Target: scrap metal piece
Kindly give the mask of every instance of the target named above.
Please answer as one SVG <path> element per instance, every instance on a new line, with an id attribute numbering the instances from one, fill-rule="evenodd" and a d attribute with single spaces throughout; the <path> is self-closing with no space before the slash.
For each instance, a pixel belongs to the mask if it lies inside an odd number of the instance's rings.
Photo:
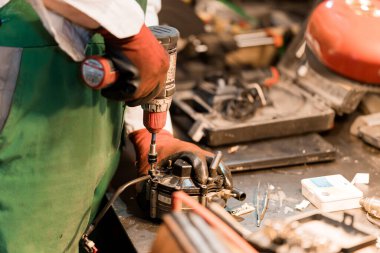
<path id="1" fill-rule="evenodd" d="M 212 213 L 213 213 L 241 236 L 246 239 L 253 233 L 238 222 L 223 208 L 219 205 L 215 203 L 211 203 L 208 207 Z"/>
<path id="2" fill-rule="evenodd" d="M 364 127 L 361 130 L 361 138 L 367 143 L 371 145 L 380 149 L 380 125 L 376 125 L 378 126 Z"/>
<path id="3" fill-rule="evenodd" d="M 345 213 L 342 220 L 336 215 L 326 214 L 315 211 L 290 217 L 284 220 L 272 220 L 267 222 L 263 228 L 258 231 L 251 234 L 248 241 L 260 252 L 300 252 L 304 253 L 308 252 L 323 253 L 356 252 L 360 249 L 376 244 L 376 237 L 372 235 L 372 231 L 366 227 L 359 224 L 355 224 L 353 216 Z"/>
<path id="4" fill-rule="evenodd" d="M 354 122 L 351 126 L 350 131 L 350 133 L 357 136 L 361 138 L 366 142 L 378 148 L 380 148 L 380 113 L 375 113 L 369 115 L 361 116 L 357 117 Z"/>
<path id="5" fill-rule="evenodd" d="M 243 205 L 234 208 L 229 211 L 230 214 L 235 216 L 239 216 L 252 212 L 256 210 L 252 203 L 244 203 Z"/>
<path id="6" fill-rule="evenodd" d="M 181 128 L 188 130 L 191 125 L 189 135 L 195 141 L 200 141 L 203 137 L 205 142 L 210 146 L 217 146 L 277 137 L 281 137 L 328 130 L 333 127 L 335 114 L 332 109 L 314 98 L 308 93 L 296 86 L 283 81 L 270 88 L 268 92 L 271 104 L 267 106 L 257 108 L 254 115 L 244 120 L 229 120 L 210 106 L 205 100 L 206 98 L 199 95 L 195 91 L 191 90 L 178 91 L 173 100 L 172 108 L 173 121 Z M 209 95 L 207 99 L 213 99 Z"/>
<path id="7" fill-rule="evenodd" d="M 379 219 L 380 219 L 380 198 L 378 197 L 365 197 L 360 200 L 360 205 L 371 215 Z"/>
<path id="8" fill-rule="evenodd" d="M 198 142 L 201 140 L 204 135 L 204 131 L 206 124 L 201 121 L 196 121 L 193 125 L 188 132 L 188 135 L 191 137 L 193 141 Z"/>
<path id="9" fill-rule="evenodd" d="M 214 150 L 221 150 L 224 154 L 224 161 L 228 166 L 232 172 L 241 171 L 281 167 L 300 164 L 308 164 L 334 160 L 336 156 L 336 148 L 319 135 L 315 133 L 288 137 L 251 142 L 244 145 L 219 147 Z"/>
<path id="10" fill-rule="evenodd" d="M 302 200 L 302 202 L 298 203 L 300 204 L 295 205 L 295 209 L 299 211 L 302 211 L 310 205 L 310 202 L 307 200 Z"/>
<path id="11" fill-rule="evenodd" d="M 373 114 L 365 115 L 357 117 L 353 123 L 350 128 L 350 133 L 359 137 L 361 128 L 367 126 L 371 126 L 380 125 L 380 113 L 375 113 Z"/>
<path id="12" fill-rule="evenodd" d="M 376 94 L 370 93 L 368 95 L 367 93 L 361 102 L 360 107 L 360 111 L 363 111 L 364 114 L 371 114 L 375 113 L 380 112 L 380 94 Z"/>

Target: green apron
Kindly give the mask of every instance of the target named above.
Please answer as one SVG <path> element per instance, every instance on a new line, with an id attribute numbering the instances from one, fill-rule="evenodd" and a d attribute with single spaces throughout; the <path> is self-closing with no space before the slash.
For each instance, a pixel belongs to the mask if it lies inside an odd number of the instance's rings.
<path id="1" fill-rule="evenodd" d="M 84 86 L 79 77 L 79 64 L 72 61 L 57 45 L 52 37 L 46 32 L 33 9 L 23 0 L 12 0 L 0 10 L 0 18 L 9 20 L 0 27 L 0 50 L 10 57 L 12 63 L 17 66 L 8 72 L 5 82 L 14 79 L 14 92 L 10 92 L 11 103 L 2 126 L 0 123 L 0 253 L 31 253 L 78 252 L 78 241 L 94 214 L 119 161 L 119 148 L 122 126 L 123 104 L 105 99 L 98 91 L 94 91 Z M 102 53 L 105 47 L 101 44 L 92 43 L 89 47 L 92 54 Z M 2 60 L 1 64 L 11 64 Z"/>

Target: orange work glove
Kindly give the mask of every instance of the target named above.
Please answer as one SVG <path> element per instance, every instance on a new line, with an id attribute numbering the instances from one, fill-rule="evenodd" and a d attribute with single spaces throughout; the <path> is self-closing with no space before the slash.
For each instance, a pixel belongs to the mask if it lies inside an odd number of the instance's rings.
<path id="1" fill-rule="evenodd" d="M 139 33 L 131 37 L 120 39 L 116 37 L 103 28 L 96 30 L 104 37 L 106 48 L 106 54 L 114 63 L 120 74 L 116 83 L 102 90 L 102 95 L 108 98 L 121 101 L 125 101 L 129 106 L 133 106 L 140 105 L 150 100 L 159 94 L 164 87 L 166 76 L 169 66 L 169 55 L 150 30 L 144 24 Z M 126 85 L 128 81 L 129 86 Z"/>
<path id="2" fill-rule="evenodd" d="M 156 137 L 156 148 L 158 155 L 158 167 L 166 164 L 169 160 L 173 161 L 180 158 L 188 162 L 193 166 L 195 179 L 199 184 L 206 184 L 209 175 L 208 171 L 208 167 L 214 156 L 214 154 L 200 148 L 197 145 L 174 138 L 172 134 L 165 130 L 161 130 Z M 147 174 L 150 167 L 148 160 L 148 155 L 151 139 L 151 134 L 146 129 L 142 129 L 129 134 L 129 137 L 135 147 L 137 166 L 139 176 Z M 221 162 L 218 168 L 218 174 L 223 174 L 225 178 L 225 187 L 232 190 L 232 177 L 228 168 Z"/>

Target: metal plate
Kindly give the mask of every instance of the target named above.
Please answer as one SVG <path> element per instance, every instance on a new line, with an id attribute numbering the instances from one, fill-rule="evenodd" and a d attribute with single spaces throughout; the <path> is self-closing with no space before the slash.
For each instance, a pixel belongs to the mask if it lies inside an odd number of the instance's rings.
<path id="1" fill-rule="evenodd" d="M 336 149 L 329 143 L 316 133 L 280 138 L 250 143 L 242 144 L 234 146 L 227 146 L 216 149 L 222 151 L 224 155 L 223 159 L 232 172 L 270 168 L 312 163 L 330 161 L 334 160 L 336 155 Z"/>

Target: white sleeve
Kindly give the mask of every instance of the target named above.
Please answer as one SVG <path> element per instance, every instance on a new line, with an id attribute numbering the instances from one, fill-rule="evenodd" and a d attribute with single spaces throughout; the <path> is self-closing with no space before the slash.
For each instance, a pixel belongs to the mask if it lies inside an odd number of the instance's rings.
<path id="1" fill-rule="evenodd" d="M 115 36 L 119 38 L 126 38 L 137 34 L 140 30 L 144 22 L 144 14 L 142 9 L 138 3 L 134 0 L 62 0 L 66 3 L 79 10 L 99 23 L 107 30 Z"/>
<path id="2" fill-rule="evenodd" d="M 119 38 L 124 38 L 132 36 L 139 32 L 144 22 L 144 14 L 142 9 L 138 3 L 134 0 L 61 0 L 84 13 L 93 19 L 115 36 Z M 50 11 L 45 7 L 42 0 L 28 0 L 39 16 L 44 26 L 54 38 L 62 50 L 64 51 L 76 61 L 82 61 L 85 56 L 85 48 L 91 36 L 89 31 Z"/>
<path id="3" fill-rule="evenodd" d="M 146 26 L 155 26 L 159 24 L 158 15 L 157 15 L 158 13 L 161 9 L 161 0 L 148 0 L 147 3 L 147 7 L 145 15 L 145 22 Z"/>
<path id="4" fill-rule="evenodd" d="M 0 9 L 2 7 L 10 1 L 11 0 L 0 0 Z"/>

